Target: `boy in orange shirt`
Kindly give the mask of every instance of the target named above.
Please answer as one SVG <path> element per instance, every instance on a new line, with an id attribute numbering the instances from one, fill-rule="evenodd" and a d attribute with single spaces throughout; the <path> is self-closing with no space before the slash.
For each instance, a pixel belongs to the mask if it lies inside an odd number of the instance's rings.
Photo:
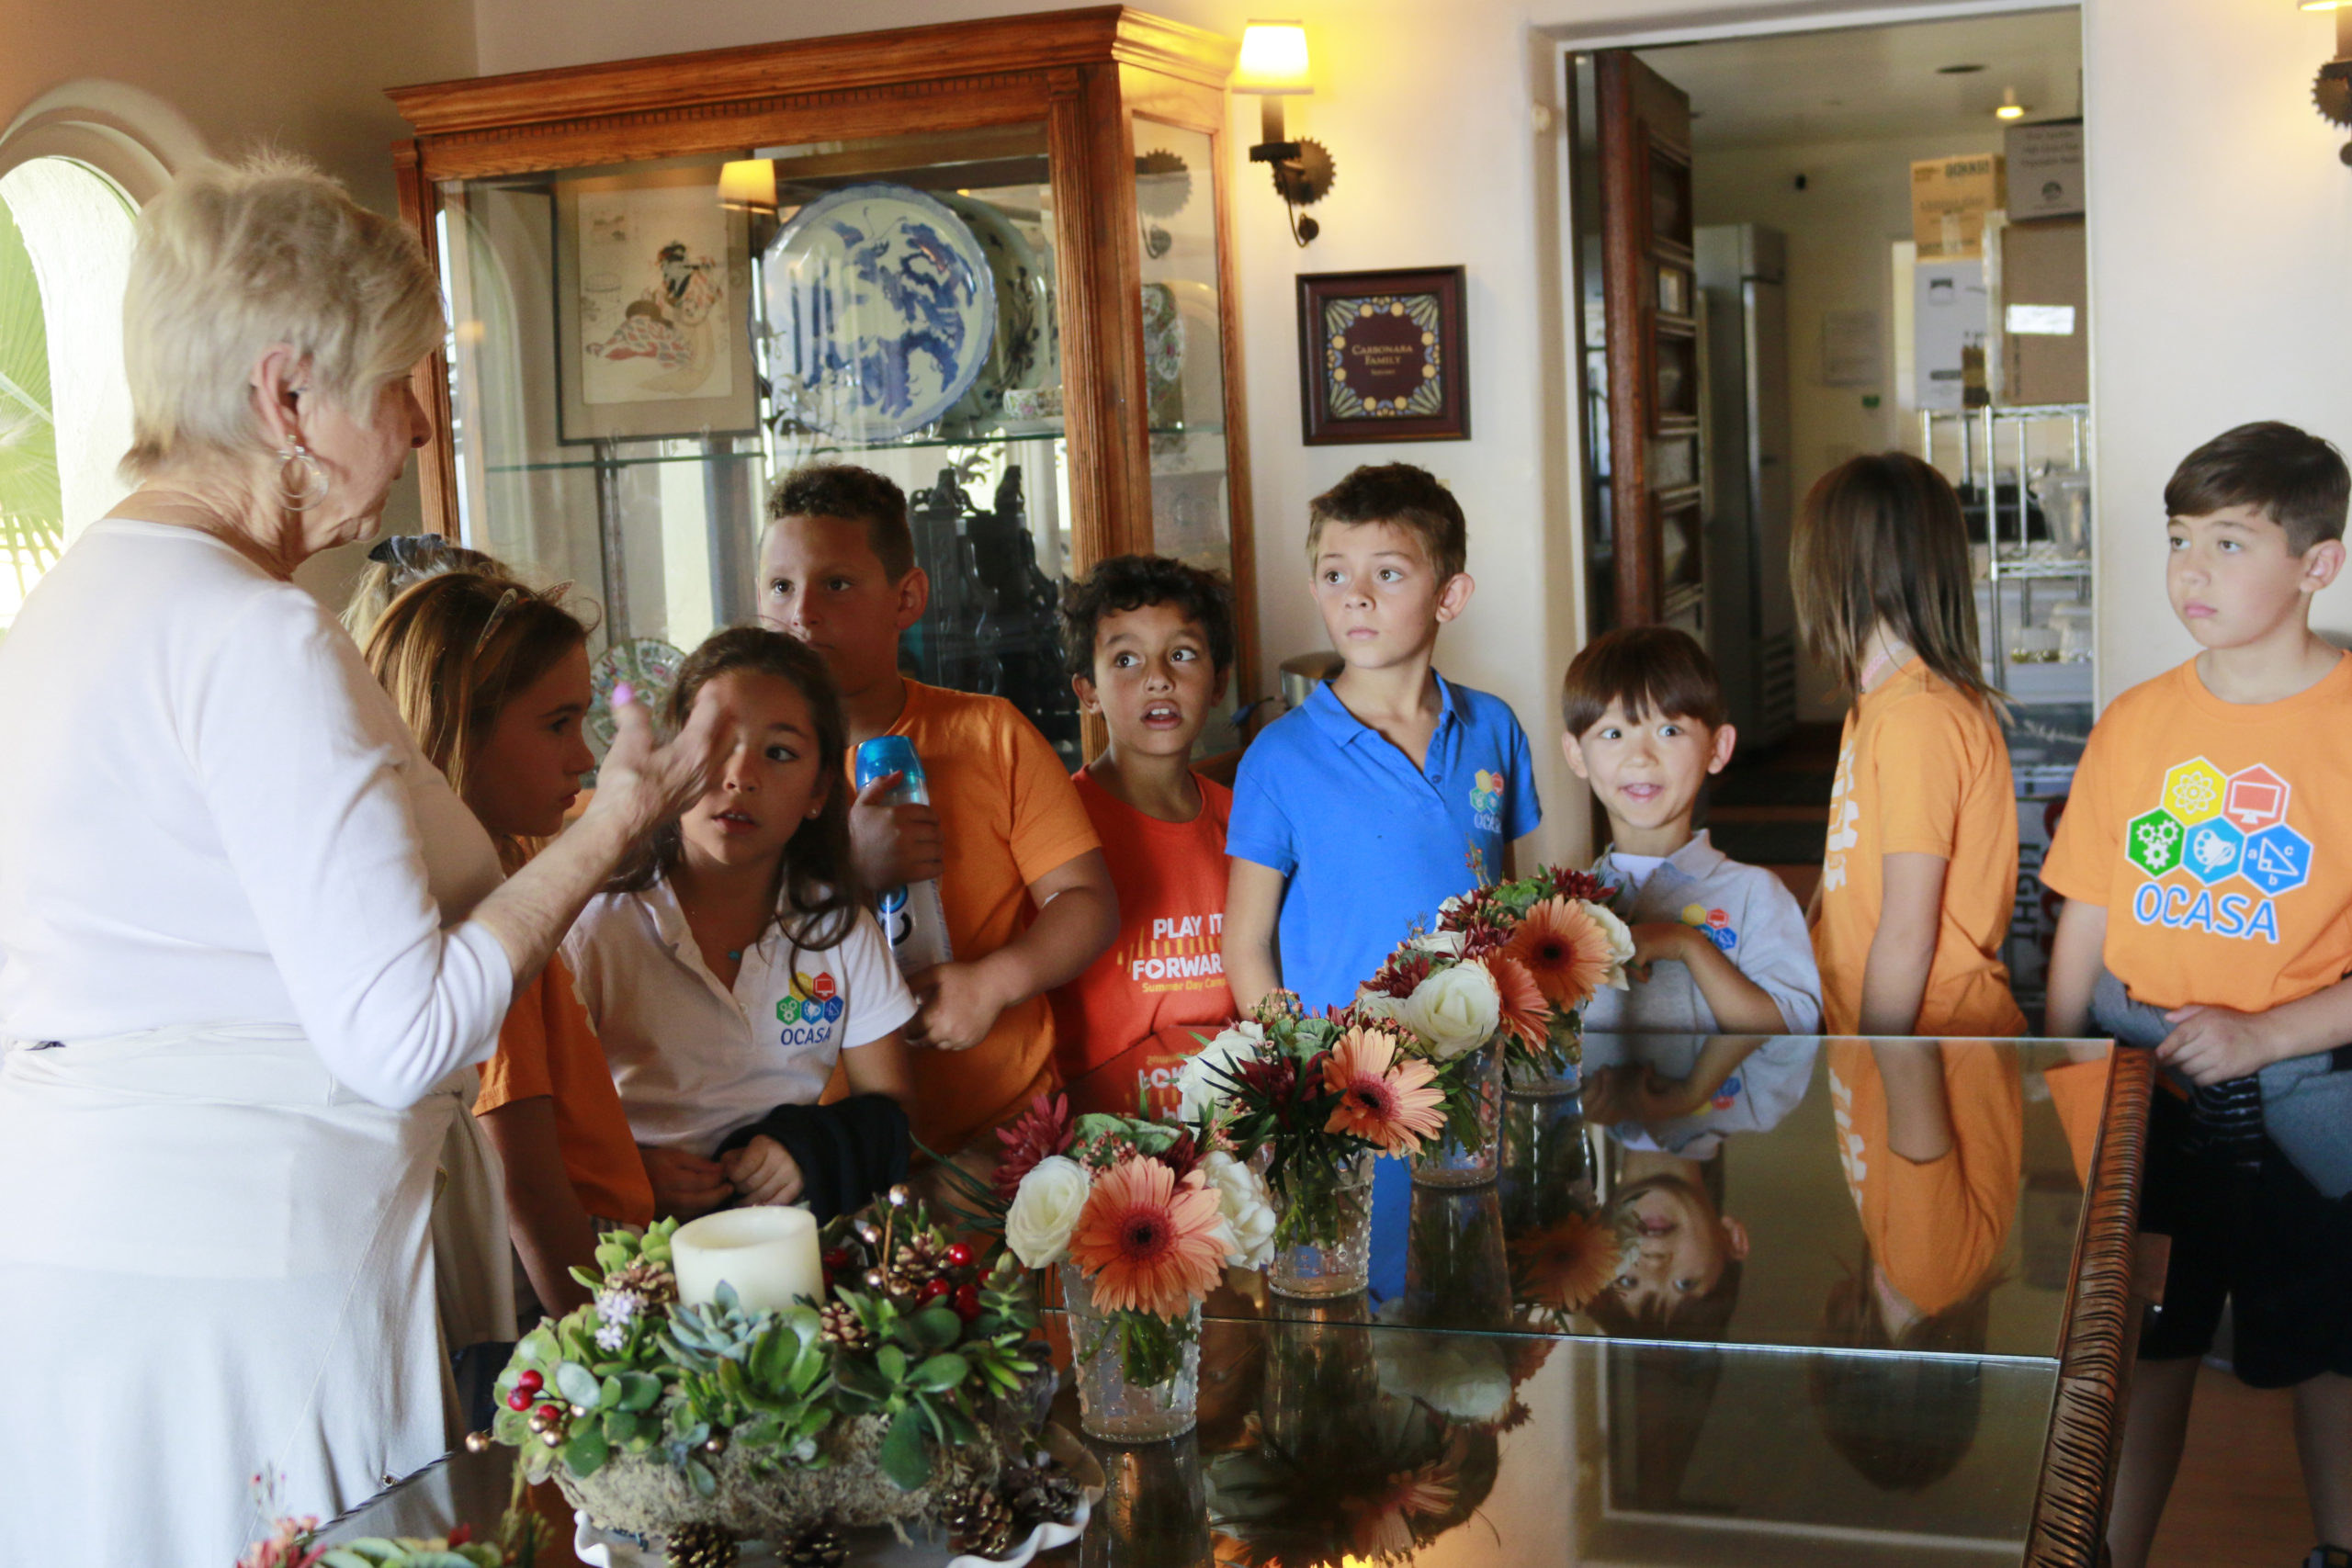
<path id="1" fill-rule="evenodd" d="M 858 878 L 871 890 L 939 878 L 954 960 L 907 976 L 922 1010 L 905 1029 L 910 1044 L 929 1049 L 916 1059 L 913 1137 L 933 1151 L 947 1155 L 1054 1085 L 1054 1020 L 1045 993 L 1080 975 L 1117 934 L 1117 901 L 1095 831 L 1060 760 L 1035 728 L 1004 699 L 930 686 L 899 674 L 899 637 L 922 618 L 931 585 L 916 561 L 904 494 L 887 477 L 847 465 L 809 465 L 785 476 L 772 493 L 760 557 L 759 615 L 763 625 L 801 639 L 822 654 L 842 694 L 852 748 L 883 734 L 909 737 L 924 768 L 933 805 L 888 804 L 899 774 L 879 776 L 856 795 L 850 818 Z"/>
<path id="2" fill-rule="evenodd" d="M 2048 1020 L 2052 1034 L 2109 1033 L 2155 1049 L 2168 1080 L 2152 1110 L 2142 1227 L 2172 1238 L 2164 1303 L 2142 1337 L 2108 1541 L 2119 1568 L 2143 1562 L 2180 1457 L 2199 1358 L 2210 1348 L 2225 1301 L 2233 1303 L 2234 1370 L 2252 1387 L 2295 1387 L 2298 1440 L 2320 1545 L 2307 1562 L 2343 1565 L 2352 1536 L 2352 1198 L 2322 1192 L 2306 1171 L 2322 1168 L 2281 1150 L 2285 1092 L 2270 1101 L 2278 1065 L 2331 1051 L 2352 1034 L 2352 661 L 2310 630 L 2311 600 L 2341 571 L 2351 477 L 2333 446 L 2273 422 L 2238 427 L 2191 453 L 2167 483 L 2168 598 L 2203 652 L 2115 699 L 2094 729 L 2041 875 L 2065 899 L 2050 967 Z"/>
<path id="3" fill-rule="evenodd" d="M 1148 1040 L 1157 1039 L 1170 1054 L 1190 1054 L 1199 1034 L 1216 1032 L 1235 1013 L 1220 952 L 1227 873 L 1225 840 L 1232 792 L 1192 769 L 1192 748 L 1224 693 L 1235 649 L 1229 592 L 1221 577 L 1163 557 L 1129 554 L 1106 560 L 1065 593 L 1061 606 L 1069 673 L 1083 711 L 1103 717 L 1110 743 L 1074 780 L 1111 869 L 1121 909 L 1119 937 L 1083 974 L 1054 993 L 1057 1058 L 1064 1077 L 1075 1077 Z"/>

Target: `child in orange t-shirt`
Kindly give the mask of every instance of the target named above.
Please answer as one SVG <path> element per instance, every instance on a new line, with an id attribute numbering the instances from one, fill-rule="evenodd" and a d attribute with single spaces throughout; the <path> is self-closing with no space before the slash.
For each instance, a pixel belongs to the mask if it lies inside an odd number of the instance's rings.
<path id="1" fill-rule="evenodd" d="M 1104 720 L 1109 744 L 1074 780 L 1102 846 L 1119 897 L 1118 939 L 1085 972 L 1053 993 L 1058 1063 L 1065 1077 L 1076 1077 L 1150 1039 L 1173 1055 L 1190 1054 L 1200 1033 L 1215 1033 L 1235 1011 L 1220 956 L 1231 791 L 1191 769 L 1192 748 L 1225 691 L 1235 649 L 1229 592 L 1222 577 L 1160 556 L 1129 555 L 1106 559 L 1063 598 L 1064 640 L 1072 683 L 1083 710 Z"/>
<path id="2" fill-rule="evenodd" d="M 1980 670 L 1968 542 L 1957 496 L 1935 468 L 1903 453 L 1855 457 L 1823 478 L 1807 496 L 1792 546 L 1797 609 L 1807 645 L 1858 694 L 1841 737 L 1823 871 L 1812 920 L 1827 1032 L 1871 1035 L 2016 1036 L 2026 1028 L 1996 952 L 2011 916 L 2018 863 L 2017 818 L 2008 754 Z"/>
<path id="3" fill-rule="evenodd" d="M 890 804 L 900 775 L 883 774 L 856 795 L 850 815 L 858 880 L 869 890 L 939 879 L 954 960 L 906 976 L 921 1008 L 905 1032 L 916 1055 L 913 1137 L 934 1153 L 950 1154 L 1055 1085 L 1054 1021 L 1046 993 L 1080 975 L 1117 934 L 1117 900 L 1097 837 L 1066 768 L 1036 728 L 1005 699 L 929 686 L 899 673 L 899 637 L 922 620 L 931 584 L 916 561 L 904 494 L 885 476 L 846 465 L 810 465 L 785 476 L 771 494 L 759 565 L 758 605 L 762 625 L 798 638 L 821 653 L 841 693 L 852 748 L 885 733 L 910 738 L 925 771 L 932 805 Z"/>
<path id="4" fill-rule="evenodd" d="M 2251 1387 L 2295 1387 L 2298 1438 L 2324 1563 L 2352 1544 L 2352 1193 L 2330 1197 L 2289 1120 L 2301 1091 L 2267 1069 L 2324 1066 L 2352 1030 L 2352 660 L 2310 629 L 2312 599 L 2340 573 L 2352 473 L 2327 442 L 2277 423 L 2240 426 L 2191 453 L 2166 484 L 2168 598 L 2203 652 L 2115 699 L 2092 732 L 2041 874 L 2064 899 L 2049 970 L 2049 1021 L 2052 1034 L 2107 1033 L 2155 1050 L 2167 1077 L 2151 1112 L 2141 1226 L 2171 1238 L 2163 1307 L 2141 1336 L 2108 1543 L 2120 1568 L 2144 1562 L 2183 1447 L 2198 1367 L 2230 1304 L 2233 1371 Z M 2319 1129 L 2323 1152 L 2352 1136 L 2340 1123 Z"/>

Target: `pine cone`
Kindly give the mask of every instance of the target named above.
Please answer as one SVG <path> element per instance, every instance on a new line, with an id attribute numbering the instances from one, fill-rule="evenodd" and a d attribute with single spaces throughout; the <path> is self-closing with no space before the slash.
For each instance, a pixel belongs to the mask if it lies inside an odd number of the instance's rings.
<path id="1" fill-rule="evenodd" d="M 690 1524 L 669 1535 L 665 1560 L 670 1568 L 736 1568 L 740 1558 L 740 1546 L 735 1537 L 720 1527 L 705 1524 Z"/>
<path id="2" fill-rule="evenodd" d="M 631 1265 L 605 1286 L 606 1290 L 626 1290 L 635 1292 L 648 1308 L 669 1307 L 679 1300 L 675 1276 L 671 1269 L 657 1263 L 641 1260 Z"/>
<path id="3" fill-rule="evenodd" d="M 848 1546 L 844 1538 L 829 1525 L 819 1523 L 806 1528 L 789 1539 L 771 1543 L 783 1568 L 842 1568 L 848 1557 Z"/>
<path id="4" fill-rule="evenodd" d="M 1078 1480 L 1040 1452 L 1026 1462 L 1007 1467 L 999 1477 L 1000 1493 L 1008 1499 L 1017 1528 L 1025 1532 L 1042 1523 L 1066 1523 L 1075 1517 L 1083 1493 Z"/>
<path id="5" fill-rule="evenodd" d="M 944 1498 L 938 1517 L 949 1533 L 953 1550 L 986 1557 L 1001 1556 L 1012 1546 L 1014 1519 L 1002 1499 L 989 1486 L 976 1483 L 958 1489 Z"/>
<path id="6" fill-rule="evenodd" d="M 852 1307 L 845 1303 L 834 1302 L 822 1308 L 820 1313 L 821 1337 L 829 1342 L 847 1350 L 862 1349 L 869 1343 L 871 1336 Z"/>

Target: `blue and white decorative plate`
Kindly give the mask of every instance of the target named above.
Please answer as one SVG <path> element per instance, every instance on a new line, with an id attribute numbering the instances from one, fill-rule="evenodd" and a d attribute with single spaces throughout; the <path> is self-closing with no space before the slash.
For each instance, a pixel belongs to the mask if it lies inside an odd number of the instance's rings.
<path id="1" fill-rule="evenodd" d="M 909 186 L 872 182 L 833 191 L 805 206 L 781 230 L 763 256 L 763 302 L 771 383 L 779 412 L 819 430 L 852 439 L 888 440 L 910 434 L 934 423 L 964 396 L 995 353 L 998 285 L 986 251 L 965 222 L 939 200 Z"/>

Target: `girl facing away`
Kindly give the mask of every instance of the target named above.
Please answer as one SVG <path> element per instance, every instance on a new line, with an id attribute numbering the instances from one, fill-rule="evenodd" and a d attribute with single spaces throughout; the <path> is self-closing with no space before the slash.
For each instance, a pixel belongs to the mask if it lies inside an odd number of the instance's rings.
<path id="1" fill-rule="evenodd" d="M 510 874 L 559 830 L 594 759 L 581 732 L 592 698 L 586 626 L 561 605 L 560 593 L 537 593 L 504 577 L 444 567 L 415 579 L 376 611 L 367 635 L 366 658 L 430 758 L 489 831 Z M 508 1223 L 517 1257 L 540 1309 L 560 1315 L 588 1298 L 569 1269 L 593 1267 L 596 1235 L 608 1229 L 646 1225 L 653 1217 L 653 1197 L 600 1043 L 560 954 L 514 998 L 493 1059 L 483 1066 L 475 1115 L 504 1167 Z"/>
<path id="2" fill-rule="evenodd" d="M 1793 589 L 1806 646 L 1854 692 L 1837 764 L 1823 872 L 1810 916 L 1829 1034 L 2015 1036 L 2026 1029 L 1996 953 L 2013 907 L 2018 861 L 2017 818 L 2009 761 L 1993 698 L 1981 673 L 1970 549 L 1958 499 L 1939 470 L 1916 457 L 1893 452 L 1853 458 L 1825 476 L 1807 495 L 1792 540 Z"/>
<path id="3" fill-rule="evenodd" d="M 857 1206 L 906 1175 L 911 1082 L 901 1029 L 917 1009 L 852 871 L 842 708 L 820 655 L 792 637 L 754 626 L 718 631 L 684 662 L 667 705 L 668 722 L 680 728 L 703 706 L 716 709 L 724 740 L 709 790 L 589 905 L 561 948 L 604 1043 L 661 1213 L 690 1217 L 729 1204 L 806 1202 L 820 1221 Z M 838 1069 L 848 1095 L 820 1104 Z"/>

